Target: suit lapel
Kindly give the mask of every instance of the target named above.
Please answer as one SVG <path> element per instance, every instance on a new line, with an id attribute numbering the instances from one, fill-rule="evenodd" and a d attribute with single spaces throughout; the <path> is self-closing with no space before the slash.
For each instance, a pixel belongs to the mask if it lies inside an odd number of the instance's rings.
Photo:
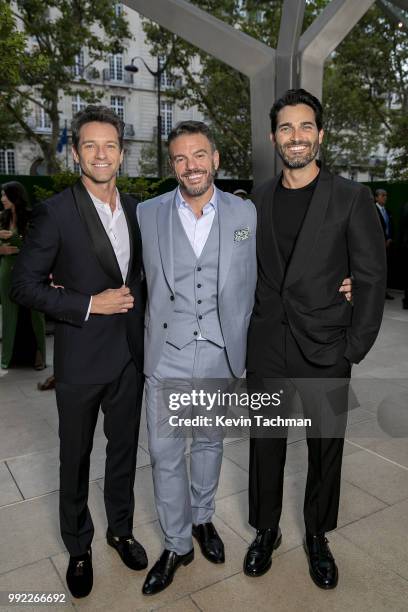
<path id="1" fill-rule="evenodd" d="M 241 228 L 236 228 L 236 221 L 232 205 L 224 196 L 223 191 L 217 190 L 217 199 L 219 230 L 219 253 L 218 276 L 218 295 L 220 295 L 225 284 L 230 266 L 234 242 L 234 231 Z"/>
<path id="2" fill-rule="evenodd" d="M 316 186 L 307 212 L 302 226 L 297 239 L 284 282 L 284 289 L 292 284 L 300 277 L 307 266 L 310 259 L 310 255 L 315 245 L 318 234 L 323 223 L 331 196 L 332 191 L 333 177 L 329 172 L 321 169 L 319 179 Z"/>
<path id="3" fill-rule="evenodd" d="M 176 206 L 175 200 L 176 190 L 164 196 L 160 206 L 158 207 L 157 216 L 158 241 L 163 271 L 170 289 L 174 292 L 175 287 L 174 278 L 173 236 L 173 232 L 172 211 L 174 206 Z"/>
<path id="4" fill-rule="evenodd" d="M 136 221 L 135 201 L 130 200 L 124 195 L 120 195 L 121 203 L 125 216 L 127 224 L 129 237 L 129 245 L 130 249 L 128 270 L 126 278 L 125 284 L 128 285 L 133 276 L 135 265 L 135 244 L 138 233 L 138 229 Z"/>
<path id="5" fill-rule="evenodd" d="M 121 273 L 113 248 L 93 203 L 85 187 L 83 186 L 82 181 L 78 181 L 72 188 L 73 196 L 79 213 L 88 231 L 95 253 L 102 268 L 109 277 L 117 284 L 122 285 L 123 281 Z"/>
<path id="6" fill-rule="evenodd" d="M 260 204 L 260 217 L 258 223 L 258 231 L 261 242 L 260 246 L 260 250 L 263 256 L 260 259 L 261 264 L 272 250 L 273 260 L 267 262 L 263 268 L 263 272 L 276 287 L 280 291 L 284 275 L 284 269 L 279 249 L 273 217 L 273 213 L 275 196 L 275 192 L 281 178 L 281 173 L 271 181 L 262 192 Z"/>

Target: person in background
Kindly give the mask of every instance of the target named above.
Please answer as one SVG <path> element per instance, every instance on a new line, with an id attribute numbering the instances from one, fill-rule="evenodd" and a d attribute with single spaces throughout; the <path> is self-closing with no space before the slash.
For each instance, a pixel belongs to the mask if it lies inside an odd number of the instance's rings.
<path id="1" fill-rule="evenodd" d="M 384 234 L 387 258 L 387 269 L 389 269 L 389 250 L 393 242 L 393 227 L 391 215 L 387 209 L 386 204 L 388 195 L 386 190 L 380 188 L 375 190 L 375 202 L 380 221 Z M 386 291 L 385 299 L 390 300 L 394 300 L 394 297 Z"/>
<path id="2" fill-rule="evenodd" d="M 44 315 L 35 310 L 25 308 L 14 303 L 9 296 L 13 268 L 22 243 L 28 222 L 28 199 L 26 191 L 21 183 L 13 181 L 1 185 L 1 199 L 4 209 L 1 214 L 0 221 L 0 293 L 2 308 L 2 342 L 1 369 L 7 369 L 12 365 L 25 365 L 32 364 L 36 370 L 44 369 L 46 360 L 45 329 L 45 322 Z"/>
<path id="3" fill-rule="evenodd" d="M 249 196 L 246 190 L 242 189 L 236 189 L 233 193 L 233 195 L 237 196 L 244 200 L 250 199 L 249 198 Z"/>
<path id="4" fill-rule="evenodd" d="M 403 261 L 404 279 L 404 296 L 402 300 L 402 309 L 408 309 L 408 266 L 405 264 L 408 260 L 408 201 L 403 205 L 401 214 L 400 225 L 400 237 L 401 253 Z"/>

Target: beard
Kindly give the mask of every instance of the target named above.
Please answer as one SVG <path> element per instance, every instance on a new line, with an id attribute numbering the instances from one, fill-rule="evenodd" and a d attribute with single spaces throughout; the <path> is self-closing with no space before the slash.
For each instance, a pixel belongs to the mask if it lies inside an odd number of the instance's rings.
<path id="1" fill-rule="evenodd" d="M 305 167 L 316 158 L 320 148 L 318 139 L 312 142 L 308 141 L 293 141 L 283 145 L 277 144 L 277 151 L 284 164 L 287 168 L 296 169 L 303 168 Z M 288 147 L 295 145 L 302 145 L 309 148 L 301 155 L 299 154 L 292 156 L 287 152 Z"/>
<path id="2" fill-rule="evenodd" d="M 214 163 L 212 163 L 211 168 L 209 172 L 200 170 L 192 170 L 183 174 L 179 178 L 177 175 L 177 179 L 180 186 L 181 190 L 191 197 L 198 197 L 202 195 L 207 192 L 209 188 L 213 185 L 216 174 L 216 169 Z M 192 186 L 188 184 L 182 179 L 195 174 L 206 174 L 206 179 L 204 183 L 196 186 Z"/>

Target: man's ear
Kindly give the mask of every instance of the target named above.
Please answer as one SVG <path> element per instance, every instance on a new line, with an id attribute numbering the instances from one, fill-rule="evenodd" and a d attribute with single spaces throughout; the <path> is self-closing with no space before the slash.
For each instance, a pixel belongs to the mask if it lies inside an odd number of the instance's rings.
<path id="1" fill-rule="evenodd" d="M 217 171 L 219 167 L 220 162 L 220 158 L 218 150 L 215 150 L 213 154 L 213 161 L 216 172 Z"/>
<path id="2" fill-rule="evenodd" d="M 275 134 L 271 132 L 269 135 L 269 138 L 272 143 L 275 147 L 276 144 L 276 141 Z"/>
<path id="3" fill-rule="evenodd" d="M 319 132 L 319 144 L 322 144 L 323 139 L 324 135 L 324 131 L 322 128 Z"/>
<path id="4" fill-rule="evenodd" d="M 78 153 L 75 147 L 73 145 L 72 148 L 71 148 L 74 161 L 78 164 L 79 162 L 79 158 Z"/>

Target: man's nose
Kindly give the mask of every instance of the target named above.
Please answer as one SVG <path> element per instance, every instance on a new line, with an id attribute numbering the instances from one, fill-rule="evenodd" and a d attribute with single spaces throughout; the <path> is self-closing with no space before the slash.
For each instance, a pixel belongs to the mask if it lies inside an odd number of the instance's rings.
<path id="1" fill-rule="evenodd" d="M 97 146 L 96 149 L 96 157 L 100 159 L 106 157 L 106 152 L 104 147 L 102 146 Z"/>

